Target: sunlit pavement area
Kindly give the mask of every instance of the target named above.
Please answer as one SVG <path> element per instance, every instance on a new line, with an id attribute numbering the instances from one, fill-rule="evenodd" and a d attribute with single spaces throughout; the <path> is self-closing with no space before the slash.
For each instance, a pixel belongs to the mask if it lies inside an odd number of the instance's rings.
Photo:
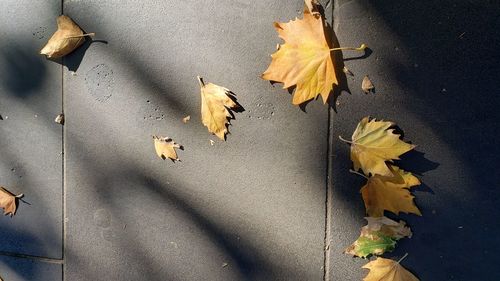
<path id="1" fill-rule="evenodd" d="M 328 106 L 319 99 L 300 108 L 291 104 L 291 95 L 280 85 L 260 79 L 280 41 L 272 22 L 286 22 L 302 15 L 302 0 L 260 1 L 222 0 L 214 1 L 114 1 L 80 0 L 56 1 L 0 0 L 0 166 L 0 185 L 25 195 L 14 218 L 0 217 L 0 276 L 6 281 L 39 280 L 362 280 L 368 271 L 360 268 L 368 261 L 343 254 L 343 250 L 357 238 L 366 213 L 359 190 L 366 180 L 350 172 L 349 146 L 337 137 L 349 138 L 361 118 L 368 116 L 395 122 L 404 134 L 404 140 L 417 145 L 416 150 L 403 156 L 399 166 L 416 174 L 423 184 L 413 192 L 423 216 L 400 215 L 412 228 L 413 238 L 399 240 L 396 250 L 385 257 L 397 259 L 408 253 L 403 265 L 422 280 L 500 281 L 498 224 L 500 150 L 497 145 L 500 97 L 498 87 L 500 32 L 500 4 L 494 1 L 411 1 L 383 0 L 320 1 L 341 47 L 366 44 L 371 48 L 365 55 L 354 52 L 337 53 L 355 76 L 339 73 L 341 86 Z M 245 111 L 235 114 L 225 143 L 209 133 L 200 121 L 200 93 L 196 76 L 233 90 Z M 96 37 L 62 60 L 49 61 L 38 53 L 56 29 L 56 17 L 66 13 L 87 32 L 96 32 Z M 168 136 L 184 146 L 178 163 L 160 160 L 154 151 L 152 135 Z M 367 74 L 375 86 L 375 93 L 364 94 L 360 83 Z M 64 127 L 53 120 L 62 112 L 65 116 Z M 189 114 L 192 120 L 185 124 L 180 120 Z"/>

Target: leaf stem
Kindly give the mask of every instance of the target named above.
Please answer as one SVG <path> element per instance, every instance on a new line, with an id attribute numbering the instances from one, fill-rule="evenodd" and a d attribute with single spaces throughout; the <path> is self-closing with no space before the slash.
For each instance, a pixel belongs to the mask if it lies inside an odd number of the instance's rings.
<path id="1" fill-rule="evenodd" d="M 363 174 L 358 172 L 351 169 L 348 171 L 354 174 L 356 174 L 363 177 L 368 180 L 369 178 Z"/>
<path id="2" fill-rule="evenodd" d="M 92 37 L 95 36 L 95 33 L 87 33 L 85 34 L 72 36 L 64 37 L 67 39 L 74 38 L 78 38 L 88 36 Z"/>
<path id="3" fill-rule="evenodd" d="M 204 81 L 203 83 L 203 78 L 199 76 L 197 76 L 198 81 L 200 85 L 200 87 L 204 87 L 205 85 Z"/>
<path id="4" fill-rule="evenodd" d="M 402 258 L 397 261 L 398 264 L 404 259 L 408 256 L 408 253 L 405 253 L 405 254 Z"/>
<path id="5" fill-rule="evenodd" d="M 329 50 L 332 51 L 337 51 L 348 50 L 359 51 L 363 51 L 367 48 L 369 47 L 365 44 L 361 44 L 360 47 L 357 48 L 353 47 L 345 47 L 333 48 Z"/>
<path id="6" fill-rule="evenodd" d="M 339 139 L 344 142 L 351 144 L 353 144 L 353 142 L 345 139 L 341 136 L 339 136 Z"/>

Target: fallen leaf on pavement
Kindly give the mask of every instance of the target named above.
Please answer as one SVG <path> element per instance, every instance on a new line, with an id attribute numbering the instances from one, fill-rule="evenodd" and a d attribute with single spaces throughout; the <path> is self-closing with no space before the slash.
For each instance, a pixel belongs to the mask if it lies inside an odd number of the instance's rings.
<path id="1" fill-rule="evenodd" d="M 57 18 L 57 23 L 58 29 L 52 36 L 47 43 L 40 52 L 40 54 L 44 55 L 48 58 L 57 58 L 62 57 L 70 53 L 83 44 L 85 40 L 85 36 L 94 36 L 94 33 L 84 34 L 80 27 L 69 17 L 64 15 L 62 15 Z"/>
<path id="2" fill-rule="evenodd" d="M 61 114 L 57 115 L 54 121 L 59 124 L 64 125 L 64 114 Z"/>
<path id="3" fill-rule="evenodd" d="M 235 101 L 235 96 L 228 89 L 211 83 L 205 84 L 200 76 L 197 77 L 201 88 L 201 109 L 202 123 L 207 127 L 209 132 L 217 136 L 222 140 L 225 140 L 225 136 L 228 131 L 227 125 L 229 124 L 229 121 L 233 116 L 230 110 L 238 108 L 239 106 Z"/>
<path id="4" fill-rule="evenodd" d="M 279 35 L 285 42 L 272 56 L 272 61 L 269 67 L 262 75 L 262 79 L 284 83 L 283 88 L 289 88 L 296 85 L 292 103 L 298 105 L 321 95 L 325 104 L 329 95 L 333 88 L 333 84 L 338 84 L 334 68 L 331 52 L 331 48 L 324 30 L 326 25 L 322 16 L 318 13 L 319 3 L 314 0 L 305 0 L 304 15 L 303 19 L 299 19 L 293 20 L 287 23 L 279 23 L 275 22 L 274 25 Z"/>
<path id="5" fill-rule="evenodd" d="M 374 86 L 372 82 L 371 81 L 368 76 L 365 76 L 362 82 L 362 90 L 367 94 L 374 91 Z"/>
<path id="6" fill-rule="evenodd" d="M 364 258 L 371 254 L 374 255 L 380 255 L 388 251 L 392 251 L 396 245 L 396 241 L 404 237 L 411 237 L 412 234 L 410 228 L 405 226 L 405 221 L 396 222 L 386 217 L 364 217 L 368 221 L 367 225 L 362 227 L 360 236 L 356 241 L 345 250 L 345 253 Z"/>
<path id="7" fill-rule="evenodd" d="M 178 157 L 175 149 L 177 148 L 182 149 L 182 146 L 174 142 L 171 138 L 167 137 L 163 137 L 153 136 L 155 148 L 157 154 L 160 158 L 164 159 L 168 158 L 175 162 L 176 161 L 181 161 Z"/>
<path id="8" fill-rule="evenodd" d="M 412 213 L 421 216 L 421 212 L 416 206 L 413 200 L 414 197 L 409 190 L 412 186 L 419 185 L 420 181 L 410 173 L 393 166 L 390 166 L 393 176 L 387 177 L 386 176 L 376 175 L 368 178 L 367 183 L 360 189 L 367 213 L 371 217 L 382 217 L 385 210 L 390 211 L 397 215 L 401 212 Z"/>
<path id="9" fill-rule="evenodd" d="M 399 159 L 400 155 L 413 149 L 415 145 L 409 144 L 399 139 L 400 135 L 393 133 L 394 129 L 388 129 L 395 124 L 391 122 L 379 121 L 372 119 L 370 122 L 369 117 L 365 117 L 358 123 L 357 127 L 352 136 L 352 140 L 342 140 L 351 144 L 351 159 L 353 162 L 354 168 L 357 172 L 361 168 L 367 177 L 370 174 L 375 175 L 392 176 L 393 174 L 386 164 L 386 161 L 392 162 L 392 160 Z"/>
<path id="10" fill-rule="evenodd" d="M 367 276 L 362 281 L 418 281 L 420 280 L 410 272 L 400 265 L 401 259 L 400 261 L 396 261 L 379 257 L 375 260 L 370 262 L 362 267 L 370 270 Z"/>
<path id="11" fill-rule="evenodd" d="M 0 187 L 0 208 L 3 208 L 4 212 L 4 215 L 9 215 L 10 213 L 11 218 L 16 212 L 19 199 L 23 197 L 24 196 L 23 194 L 15 195 L 3 187 Z"/>

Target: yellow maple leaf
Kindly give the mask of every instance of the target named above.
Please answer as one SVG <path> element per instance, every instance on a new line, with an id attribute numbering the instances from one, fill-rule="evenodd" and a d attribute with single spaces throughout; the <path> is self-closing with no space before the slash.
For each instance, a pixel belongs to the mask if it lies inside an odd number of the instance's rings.
<path id="1" fill-rule="evenodd" d="M 201 89 L 201 111 L 202 123 L 207 127 L 209 132 L 214 134 L 222 140 L 225 140 L 225 135 L 228 131 L 227 126 L 229 123 L 229 119 L 233 117 L 229 109 L 235 109 L 240 106 L 235 102 L 235 98 L 231 91 L 226 88 L 211 83 L 205 84 L 200 76 L 198 76 Z"/>
<path id="2" fill-rule="evenodd" d="M 400 265 L 401 260 L 397 261 L 392 260 L 378 257 L 376 260 L 370 262 L 362 267 L 370 270 L 367 276 L 362 281 L 418 281 L 420 280 L 410 272 Z M 405 255 L 403 258 L 407 256 Z"/>
<path id="3" fill-rule="evenodd" d="M 18 200 L 24 196 L 23 194 L 15 195 L 3 187 L 0 187 L 0 208 L 3 208 L 5 216 L 10 214 L 11 218 L 16 213 L 17 209 Z"/>
<path id="4" fill-rule="evenodd" d="M 62 57 L 70 53 L 83 44 L 85 40 L 84 36 L 93 36 L 96 34 L 92 33 L 84 34 L 80 28 L 69 16 L 62 15 L 57 18 L 57 23 L 58 29 L 52 36 L 47 43 L 42 49 L 39 53 L 47 56 L 47 58 L 57 58 Z"/>
<path id="5" fill-rule="evenodd" d="M 369 120 L 369 117 L 365 117 L 358 123 L 357 127 L 352 136 L 352 141 L 345 140 L 340 137 L 340 139 L 351 144 L 351 159 L 353 162 L 354 168 L 357 172 L 360 168 L 366 175 L 379 175 L 391 177 L 392 173 L 388 167 L 386 161 L 392 162 L 392 160 L 397 160 L 401 154 L 405 153 L 413 149 L 415 145 L 409 144 L 399 139 L 400 135 L 393 133 L 394 129 L 388 129 L 395 123 L 383 121 Z"/>
<path id="6" fill-rule="evenodd" d="M 160 158 L 164 159 L 168 158 L 175 162 L 176 161 L 181 161 L 178 157 L 175 149 L 177 148 L 182 149 L 182 146 L 174 142 L 171 138 L 167 137 L 163 137 L 153 136 L 155 148 L 157 154 Z"/>
<path id="7" fill-rule="evenodd" d="M 297 85 L 293 97 L 293 104 L 297 105 L 315 98 L 320 94 L 325 104 L 329 95 L 333 88 L 332 84 L 338 84 L 331 53 L 331 48 L 324 30 L 325 26 L 325 22 L 321 15 L 317 12 L 319 5 L 315 0 L 305 0 L 304 15 L 303 19 L 296 19 L 286 23 L 279 23 L 275 22 L 274 25 L 279 35 L 285 42 L 272 56 L 272 61 L 269 67 L 262 75 L 262 79 L 284 83 L 283 88 L 288 88 Z"/>
<path id="8" fill-rule="evenodd" d="M 377 175 L 368 178 L 367 183 L 360 189 L 367 213 L 371 217 L 382 217 L 384 213 L 384 210 L 390 211 L 396 214 L 400 212 L 411 213 L 416 214 L 421 216 L 421 213 L 414 203 L 413 199 L 414 197 L 409 190 L 412 186 L 419 185 L 420 181 L 410 173 L 402 170 L 394 166 L 390 166 L 390 170 L 393 175 L 394 176 L 388 177 Z"/>

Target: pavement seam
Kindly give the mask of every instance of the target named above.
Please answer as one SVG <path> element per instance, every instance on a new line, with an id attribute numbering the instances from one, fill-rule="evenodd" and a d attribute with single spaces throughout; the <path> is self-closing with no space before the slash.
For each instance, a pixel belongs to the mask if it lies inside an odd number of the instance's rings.
<path id="1" fill-rule="evenodd" d="M 333 186 L 332 179 L 332 171 L 333 157 L 332 153 L 333 149 L 333 120 L 332 116 L 334 112 L 332 107 L 328 107 L 328 125 L 327 134 L 328 140 L 327 144 L 326 183 L 325 213 L 325 225 L 324 246 L 324 250 L 323 281 L 330 281 L 330 252 L 329 248 L 331 240 L 331 224 L 332 198 L 333 195 L 332 190 Z M 331 6 L 331 25 L 335 32 L 334 24 L 336 23 L 335 18 L 335 9 L 338 5 L 338 1 L 332 0 L 327 3 Z"/>
<path id="2" fill-rule="evenodd" d="M 63 114 L 63 118 L 64 122 L 61 127 L 62 133 L 61 145 L 62 159 L 62 163 L 61 167 L 62 171 L 62 229 L 62 257 L 61 264 L 62 268 L 61 273 L 61 280 L 64 281 L 65 279 L 65 270 L 64 265 L 66 245 L 66 230 L 67 226 L 66 219 L 66 173 L 66 168 L 65 164 L 66 160 L 65 151 L 65 132 L 64 125 L 65 121 L 64 118 L 66 117 L 64 107 L 65 103 L 64 96 L 64 58 L 62 58 L 61 71 L 61 113 Z M 61 15 L 65 14 L 64 13 L 64 0 L 61 0 Z"/>
<path id="3" fill-rule="evenodd" d="M 11 257 L 28 259 L 36 261 L 44 262 L 46 263 L 59 264 L 63 265 L 64 264 L 64 260 L 62 259 L 58 259 L 45 257 L 32 255 L 22 254 L 14 253 L 10 252 L 0 251 L 0 256 L 6 256 Z"/>

